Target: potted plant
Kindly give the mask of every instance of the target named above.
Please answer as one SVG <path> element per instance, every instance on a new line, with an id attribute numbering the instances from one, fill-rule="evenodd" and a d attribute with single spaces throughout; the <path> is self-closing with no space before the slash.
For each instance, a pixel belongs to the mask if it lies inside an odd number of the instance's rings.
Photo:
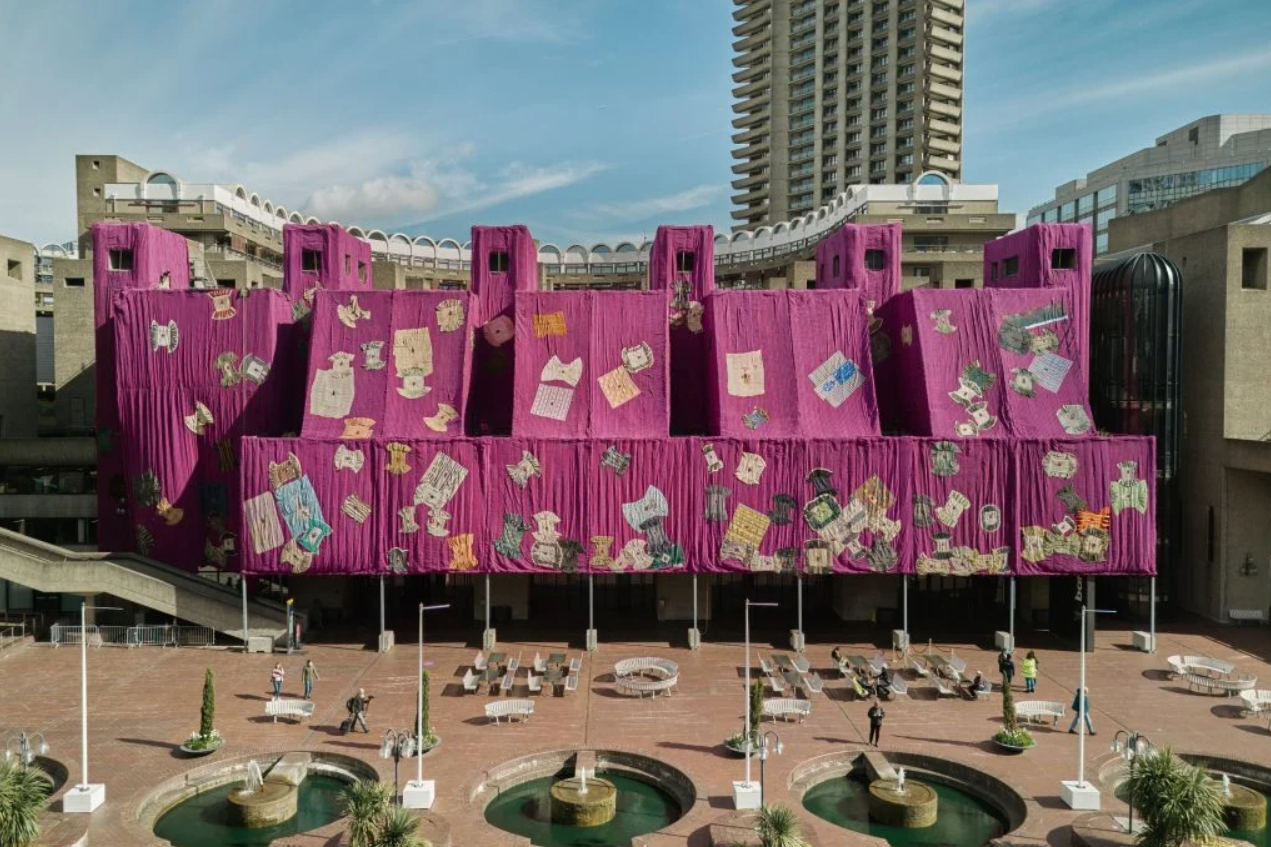
<path id="1" fill-rule="evenodd" d="M 207 755 L 214 752 L 223 745 L 224 739 L 214 727 L 215 704 L 214 677 L 211 668 L 206 670 L 203 690 L 199 730 L 188 738 L 179 748 L 185 753 L 194 756 Z"/>
<path id="2" fill-rule="evenodd" d="M 421 680 L 422 684 L 422 697 L 418 708 L 422 710 L 422 725 L 424 729 L 424 736 L 419 746 L 420 754 L 425 754 L 440 745 L 441 740 L 430 723 L 430 674 L 426 669 L 422 674 Z M 420 726 L 419 715 L 417 710 L 416 723 L 412 726 L 416 728 Z"/>
<path id="3" fill-rule="evenodd" d="M 39 835 L 41 815 L 44 811 L 51 784 L 41 770 L 24 765 L 16 759 L 7 760 L 0 758 L 0 844 L 16 847 L 29 847 Z"/>
<path id="4" fill-rule="evenodd" d="M 745 755 L 747 751 L 746 736 L 749 736 L 751 750 L 757 750 L 760 723 L 762 716 L 764 697 L 764 686 L 762 681 L 758 680 L 751 683 L 750 694 L 750 720 L 749 727 L 738 733 L 725 740 L 725 747 L 732 753 L 738 755 Z"/>
<path id="5" fill-rule="evenodd" d="M 763 847 L 810 847 L 809 842 L 803 837 L 801 825 L 796 814 L 787 805 L 764 805 L 759 811 L 756 832 Z"/>
<path id="6" fill-rule="evenodd" d="M 1030 733 L 1019 725 L 1011 688 L 1004 675 L 1002 686 L 1002 714 L 1003 724 L 1001 729 L 992 736 L 992 741 L 1001 748 L 1013 753 L 1019 753 L 1036 745 Z"/>
<path id="7" fill-rule="evenodd" d="M 1142 847 L 1180 847 L 1184 844 L 1211 844 L 1226 831 L 1224 805 L 1221 789 L 1205 770 L 1185 762 L 1166 747 L 1136 760 L 1133 776 L 1127 782 L 1135 802 L 1135 809 L 1142 815 L 1143 827 L 1137 838 Z"/>

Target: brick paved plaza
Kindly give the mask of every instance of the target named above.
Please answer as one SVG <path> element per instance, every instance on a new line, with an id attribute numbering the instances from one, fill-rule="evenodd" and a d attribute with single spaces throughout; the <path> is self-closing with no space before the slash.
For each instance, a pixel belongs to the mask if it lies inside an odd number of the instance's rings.
<path id="1" fill-rule="evenodd" d="M 563 649 L 585 658 L 579 692 L 564 697 L 542 696 L 529 724 L 488 725 L 482 713 L 487 693 L 462 695 L 459 682 L 475 648 L 453 642 L 427 645 L 434 675 L 432 716 L 443 745 L 425 759 L 426 776 L 438 780 L 435 812 L 450 821 L 454 845 L 501 845 L 513 839 L 487 826 L 466 798 L 485 768 L 530 751 L 567 748 L 625 749 L 662 759 L 687 773 L 699 791 L 698 803 L 665 834 L 650 838 L 649 845 L 708 845 L 707 825 L 731 809 L 730 782 L 742 776 L 742 760 L 726 756 L 721 741 L 740 729 L 742 706 L 742 646 L 735 643 L 708 643 L 698 653 L 649 642 L 603 643 L 593 656 L 559 643 L 504 643 L 499 646 L 528 664 L 534 653 Z M 211 760 L 285 750 L 326 750 L 360 757 L 391 781 L 393 764 L 378 757 L 379 734 L 386 728 L 406 728 L 414 718 L 415 647 L 407 643 L 382 656 L 353 645 L 307 647 L 322 676 L 315 690 L 316 713 L 311 725 L 271 722 L 262 715 L 275 656 L 242 654 L 233 649 L 94 649 L 90 651 L 91 779 L 107 784 L 107 804 L 88 820 L 87 843 L 95 847 L 132 847 L 159 843 L 134 819 L 137 807 L 159 782 L 205 762 L 180 758 L 174 747 L 196 729 L 204 667 L 215 669 L 217 682 L 217 726 L 228 742 Z M 1234 700 L 1191 693 L 1164 673 L 1167 654 L 1202 654 L 1230 661 L 1240 670 L 1271 681 L 1271 637 L 1264 628 L 1162 631 L 1156 656 L 1133 651 L 1128 632 L 1103 631 L 1088 666 L 1096 737 L 1087 743 L 1087 776 L 1093 778 L 1116 729 L 1135 729 L 1179 751 L 1206 751 L 1262 762 L 1271 761 L 1271 736 L 1265 723 L 1243 717 Z M 934 700 L 934 692 L 920 682 L 911 685 L 912 696 L 888 704 L 882 748 L 923 752 L 972 765 L 1005 780 L 1040 806 L 1014 841 L 1068 845 L 1067 825 L 1074 817 L 1059 800 L 1059 780 L 1076 778 L 1077 739 L 1060 728 L 1036 730 L 1037 747 L 1022 756 L 1001 756 L 987 741 L 999 722 L 1000 701 Z M 79 650 L 36 645 L 0 657 L 0 730 L 46 731 L 53 757 L 69 767 L 73 784 L 79 773 Z M 786 785 L 792 768 L 811 757 L 861 745 L 866 737 L 865 703 L 848 700 L 844 682 L 830 668 L 830 643 L 809 644 L 806 656 L 829 682 L 805 724 L 778 724 L 786 754 L 768 762 L 767 801 L 789 801 Z M 661 655 L 681 664 L 679 693 L 653 702 L 616 693 L 611 668 L 617 659 L 642 655 Z M 1041 660 L 1036 698 L 1071 703 L 1080 657 L 1043 635 L 1021 638 L 1020 650 L 1036 649 Z M 369 735 L 339 735 L 344 701 L 360 686 L 375 694 Z M 52 847 L 80 840 L 85 820 L 61 814 L 56 799 L 45 828 Z M 981 645 L 945 642 L 974 670 L 996 677 L 995 654 Z M 850 843 L 858 837 L 807 816 L 807 827 L 819 845 Z M 336 826 L 285 841 L 295 845 L 340 845 Z M 299 697 L 301 657 L 281 657 L 288 672 L 285 694 Z M 1105 787 L 1104 810 L 1120 806 Z M 403 780 L 414 771 L 414 761 L 403 762 Z M 872 654 L 874 646 L 848 642 Z"/>

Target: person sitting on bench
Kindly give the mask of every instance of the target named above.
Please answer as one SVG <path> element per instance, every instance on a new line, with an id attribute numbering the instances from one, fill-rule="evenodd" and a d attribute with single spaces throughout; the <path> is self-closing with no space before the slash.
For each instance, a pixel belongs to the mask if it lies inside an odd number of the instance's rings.
<path id="1" fill-rule="evenodd" d="M 964 682 L 962 689 L 964 696 L 971 700 L 977 700 L 981 694 L 988 693 L 991 689 L 991 685 L 988 681 L 984 679 L 982 674 L 977 672 L 973 680 Z"/>

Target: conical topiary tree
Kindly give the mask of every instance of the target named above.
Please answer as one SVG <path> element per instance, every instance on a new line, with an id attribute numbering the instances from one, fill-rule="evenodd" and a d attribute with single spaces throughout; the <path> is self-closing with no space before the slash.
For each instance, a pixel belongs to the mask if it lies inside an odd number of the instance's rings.
<path id="1" fill-rule="evenodd" d="M 1224 805 L 1221 790 L 1205 770 L 1187 763 L 1167 748 L 1141 755 L 1135 762 L 1133 774 L 1126 785 L 1145 823 L 1138 842 L 1145 847 L 1180 847 L 1185 843 L 1205 844 L 1225 832 Z"/>
<path id="2" fill-rule="evenodd" d="M 420 712 L 422 709 L 422 726 L 424 742 L 424 747 L 436 742 L 430 720 L 430 671 L 424 670 L 421 675 L 422 691 L 422 697 L 417 705 L 416 719 L 412 726 L 412 730 L 420 726 Z"/>
<path id="3" fill-rule="evenodd" d="M 764 701 L 764 682 L 756 680 L 751 683 L 750 696 L 750 724 L 748 728 L 749 742 L 757 748 Z"/>
<path id="4" fill-rule="evenodd" d="M 1030 733 L 1019 725 L 1012 689 L 1007 683 L 1005 676 L 1003 676 L 1002 689 L 1002 729 L 993 735 L 993 739 L 1001 744 L 1019 748 L 1025 748 L 1033 746 L 1034 742 Z"/>
<path id="5" fill-rule="evenodd" d="M 210 737 L 214 731 L 215 703 L 214 680 L 213 672 L 209 667 L 205 673 L 200 719 L 199 735 L 204 738 Z"/>

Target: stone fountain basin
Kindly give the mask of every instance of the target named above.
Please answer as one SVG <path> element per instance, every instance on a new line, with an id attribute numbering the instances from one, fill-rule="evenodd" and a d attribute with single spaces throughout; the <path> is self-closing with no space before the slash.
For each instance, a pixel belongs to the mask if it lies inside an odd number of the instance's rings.
<path id="1" fill-rule="evenodd" d="M 242 788 L 232 790 L 227 797 L 230 805 L 235 808 L 239 819 L 245 828 L 262 828 L 277 825 L 293 818 L 297 815 L 299 790 L 296 786 L 280 781 L 266 781 L 259 789 L 253 790 Z"/>

